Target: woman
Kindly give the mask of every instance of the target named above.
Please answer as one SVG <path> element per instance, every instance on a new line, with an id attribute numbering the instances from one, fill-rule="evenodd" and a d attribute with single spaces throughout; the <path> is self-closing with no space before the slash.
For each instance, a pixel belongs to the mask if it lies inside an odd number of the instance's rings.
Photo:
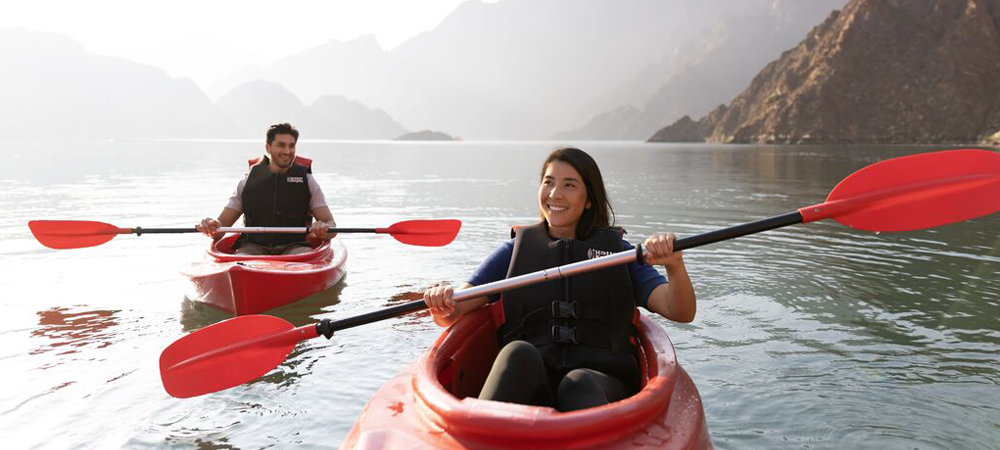
<path id="1" fill-rule="evenodd" d="M 478 398 L 552 407 L 564 412 L 600 405 L 624 399 L 638 390 L 640 381 L 634 348 L 636 306 L 642 306 L 671 320 L 688 323 L 694 318 L 696 306 L 695 295 L 680 252 L 673 252 L 674 233 L 657 233 L 643 241 L 645 265 L 637 262 L 503 292 L 501 298 L 504 320 L 497 333 L 501 349 Z M 538 193 L 538 204 L 542 221 L 536 225 L 516 228 L 513 239 L 494 251 L 461 289 L 547 268 L 635 248 L 622 239 L 623 230 L 611 227 L 613 215 L 598 166 L 588 154 L 576 148 L 563 148 L 553 151 L 543 164 Z M 451 298 L 453 289 L 445 284 L 425 290 L 424 298 L 437 324 L 445 326 L 496 298 L 479 297 L 456 304 Z M 670 283 L 652 267 L 653 263 L 665 267 Z"/>

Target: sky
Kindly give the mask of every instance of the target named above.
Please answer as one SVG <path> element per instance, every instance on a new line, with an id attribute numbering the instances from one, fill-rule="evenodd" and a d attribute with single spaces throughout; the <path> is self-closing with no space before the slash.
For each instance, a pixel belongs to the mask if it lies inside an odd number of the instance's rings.
<path id="1" fill-rule="evenodd" d="M 331 40 L 347 41 L 368 34 L 374 35 L 385 50 L 391 49 L 407 39 L 436 26 L 464 0 L 291 0 L 282 2 L 254 0 L 174 0 L 162 2 L 147 0 L 32 0 L 4 2 L 0 19 L 0 27 L 45 31 L 69 35 L 93 53 L 120 57 L 161 67 L 173 75 L 189 77 L 204 88 L 231 72 L 249 64 L 265 64 Z"/>

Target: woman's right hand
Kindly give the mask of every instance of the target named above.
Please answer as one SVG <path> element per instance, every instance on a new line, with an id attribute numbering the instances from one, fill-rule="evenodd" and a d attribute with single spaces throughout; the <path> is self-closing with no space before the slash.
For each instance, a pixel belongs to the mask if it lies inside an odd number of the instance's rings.
<path id="1" fill-rule="evenodd" d="M 195 225 L 195 229 L 210 237 L 214 238 L 218 228 L 220 227 L 220 223 L 215 219 L 209 218 L 204 218 L 200 223 Z"/>
<path id="2" fill-rule="evenodd" d="M 448 320 L 453 319 L 457 309 L 457 305 L 451 298 L 454 291 L 451 285 L 446 283 L 442 283 L 425 290 L 423 297 L 425 303 L 429 308 L 436 321 L 441 322 L 436 319 Z"/>

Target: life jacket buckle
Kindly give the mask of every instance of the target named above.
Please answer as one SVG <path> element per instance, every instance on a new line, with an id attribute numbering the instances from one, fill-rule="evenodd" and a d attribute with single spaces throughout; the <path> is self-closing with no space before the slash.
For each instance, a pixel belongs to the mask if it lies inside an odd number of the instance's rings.
<path id="1" fill-rule="evenodd" d="M 578 318 L 577 309 L 577 301 L 569 302 L 555 301 L 551 303 L 552 311 L 552 318 Z"/>
<path id="2" fill-rule="evenodd" d="M 552 328 L 552 338 L 555 343 L 571 343 L 575 345 L 578 344 L 577 337 L 577 329 L 574 327 L 566 327 L 558 325 L 554 325 Z"/>

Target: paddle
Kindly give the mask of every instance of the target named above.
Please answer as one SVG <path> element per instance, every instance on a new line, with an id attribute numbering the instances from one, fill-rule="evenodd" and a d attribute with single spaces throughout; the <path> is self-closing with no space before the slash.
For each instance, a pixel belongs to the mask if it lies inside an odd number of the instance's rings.
<path id="1" fill-rule="evenodd" d="M 856 172 L 837 185 L 825 202 L 779 216 L 677 240 L 673 248 L 678 251 L 785 226 L 831 218 L 858 229 L 877 231 L 901 231 L 919 229 L 957 222 L 1000 211 L 1000 154 L 981 150 L 957 150 L 910 156 L 879 162 Z M 160 359 L 161 376 L 166 392 L 175 397 L 190 397 L 226 389 L 255 379 L 267 373 L 283 361 L 299 341 L 322 336 L 330 338 L 334 332 L 424 309 L 426 305 L 421 299 L 381 310 L 335 321 L 326 320 L 296 328 L 280 318 L 260 315 L 242 316 L 215 324 L 181 338 L 164 350 Z M 452 299 L 462 301 L 545 281 L 642 260 L 642 245 L 636 249 L 527 274 L 455 292 Z"/>
<path id="2" fill-rule="evenodd" d="M 170 233 L 201 233 L 196 228 L 119 228 L 110 224 L 93 221 L 36 220 L 29 222 L 29 228 L 37 240 L 46 247 L 57 249 L 70 249 L 96 246 L 109 241 L 119 234 L 135 234 L 139 236 L 143 234 Z M 387 228 L 330 228 L 329 233 L 366 233 L 389 234 L 398 241 L 409 245 L 426 246 L 443 246 L 453 242 L 461 226 L 461 221 L 453 219 L 441 220 L 409 220 L 396 223 Z M 309 227 L 219 227 L 218 232 L 261 233 L 309 233 Z"/>

